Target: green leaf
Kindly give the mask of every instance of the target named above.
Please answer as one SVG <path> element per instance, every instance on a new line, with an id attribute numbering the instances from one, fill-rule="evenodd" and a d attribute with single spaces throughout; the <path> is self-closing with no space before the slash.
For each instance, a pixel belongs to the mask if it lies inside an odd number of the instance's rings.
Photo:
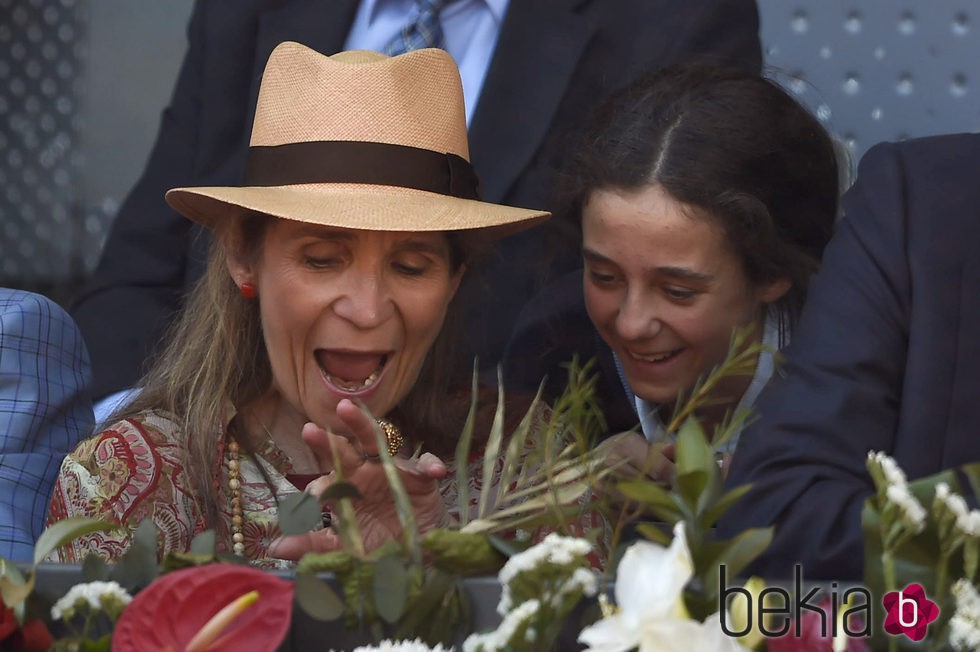
<path id="1" fill-rule="evenodd" d="M 682 515 L 669 491 L 655 482 L 648 480 L 626 480 L 616 483 L 615 488 L 626 497 L 636 501 L 653 511 L 666 520 L 673 522 L 680 519 Z"/>
<path id="2" fill-rule="evenodd" d="M 56 549 L 78 537 L 95 532 L 119 529 L 124 527 L 116 523 L 112 523 L 102 520 L 79 516 L 77 517 L 70 517 L 54 523 L 47 527 L 38 538 L 34 548 L 34 565 L 39 564 L 44 560 Z"/>
<path id="3" fill-rule="evenodd" d="M 295 586 L 295 596 L 298 606 L 313 619 L 326 622 L 336 620 L 342 616 L 344 611 L 343 603 L 337 594 L 330 586 L 313 575 L 304 573 L 297 573 L 294 578 Z"/>
<path id="4" fill-rule="evenodd" d="M 408 583 L 408 574 L 403 560 L 395 556 L 385 556 L 375 561 L 375 571 L 373 575 L 373 590 L 375 606 L 380 617 L 388 623 L 396 623 L 404 613 L 407 599 Z"/>
<path id="5" fill-rule="evenodd" d="M 345 481 L 337 481 L 322 493 L 319 500 L 321 504 L 329 500 L 350 499 L 354 500 L 364 498 L 355 485 Z"/>
<path id="6" fill-rule="evenodd" d="M 195 536 L 191 542 L 190 548 L 190 552 L 196 554 L 213 556 L 215 551 L 216 543 L 216 538 L 214 530 L 209 529 L 202 532 Z"/>
<path id="7" fill-rule="evenodd" d="M 118 583 L 131 592 L 149 585 L 159 574 L 158 563 L 158 548 L 157 529 L 151 518 L 145 518 L 133 532 L 129 549 L 121 557 L 112 570 L 112 576 Z"/>
<path id="8" fill-rule="evenodd" d="M 768 547 L 773 537 L 773 527 L 765 528 L 752 528 L 745 530 L 732 539 L 724 543 L 720 553 L 710 563 L 706 564 L 706 571 L 702 579 L 709 596 L 715 595 L 714 591 L 718 586 L 719 565 L 724 564 L 726 568 L 726 573 L 731 577 L 735 577 Z"/>
<path id="9" fill-rule="evenodd" d="M 494 485 L 494 473 L 504 435 L 504 393 L 502 373 L 502 367 L 497 365 L 497 404 L 488 439 L 485 445 L 482 473 L 482 486 L 490 488 Z M 480 491 L 477 516 L 483 519 L 486 515 L 491 491 Z"/>
<path id="10" fill-rule="evenodd" d="M 446 572 L 464 575 L 483 575 L 495 573 L 502 567 L 506 559 L 491 542 L 488 536 L 448 529 L 432 529 L 424 535 L 421 543 L 423 548 L 430 552 L 435 565 Z"/>
<path id="11" fill-rule="evenodd" d="M 293 535 L 305 533 L 322 526 L 322 508 L 320 502 L 313 496 L 305 492 L 297 492 L 286 496 L 281 499 L 279 505 L 279 526 L 283 535 Z"/>
<path id="12" fill-rule="evenodd" d="M 28 598 L 33 590 L 35 583 L 35 574 L 30 571 L 26 579 L 13 564 L 5 560 L 0 560 L 0 595 L 3 599 L 4 605 L 8 608 L 16 608 Z"/>
<path id="13" fill-rule="evenodd" d="M 469 455 L 474 431 L 477 408 L 478 386 L 478 363 L 474 358 L 471 386 L 471 399 L 470 406 L 455 452 L 456 478 L 468 478 Z M 458 516 L 461 526 L 465 526 L 470 519 L 469 489 L 468 482 L 458 482 Z"/>
<path id="14" fill-rule="evenodd" d="M 107 581 L 110 576 L 110 570 L 107 564 L 101 557 L 94 553 L 90 553 L 85 556 L 82 566 L 82 577 L 85 582 L 100 581 Z"/>
<path id="15" fill-rule="evenodd" d="M 637 523 L 635 529 L 646 538 L 665 547 L 669 546 L 673 536 L 666 533 L 659 527 L 652 523 Z"/>
<path id="16" fill-rule="evenodd" d="M 703 515 L 702 522 L 705 527 L 712 527 L 723 514 L 751 489 L 751 484 L 745 484 L 734 488 L 725 493 L 712 505 L 703 511 Z"/>
<path id="17" fill-rule="evenodd" d="M 708 472 L 701 470 L 693 470 L 683 473 L 678 473 L 675 483 L 675 491 L 681 498 L 689 514 L 685 514 L 686 517 L 693 517 L 697 512 L 698 506 L 709 480 Z"/>
<path id="18" fill-rule="evenodd" d="M 678 476 L 699 471 L 707 474 L 716 464 L 713 451 L 707 440 L 699 423 L 693 417 L 687 419 L 681 427 L 677 437 L 675 462 Z"/>

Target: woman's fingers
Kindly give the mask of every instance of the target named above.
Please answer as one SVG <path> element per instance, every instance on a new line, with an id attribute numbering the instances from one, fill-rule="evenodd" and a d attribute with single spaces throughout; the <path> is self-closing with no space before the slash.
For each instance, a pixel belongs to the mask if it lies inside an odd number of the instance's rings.
<path id="1" fill-rule="evenodd" d="M 337 533 L 329 529 L 322 529 L 301 534 L 279 537 L 272 542 L 269 547 L 269 555 L 274 558 L 297 561 L 305 554 L 309 552 L 328 552 L 342 549 L 342 542 Z"/>
<path id="2" fill-rule="evenodd" d="M 348 438 L 329 432 L 311 422 L 304 425 L 302 432 L 303 441 L 309 446 L 317 460 L 322 472 L 328 472 L 333 470 L 339 465 L 342 471 L 346 472 L 360 465 L 363 461 L 363 456 L 357 448 Z"/>
<path id="3" fill-rule="evenodd" d="M 376 421 L 369 417 L 367 413 L 352 401 L 348 399 L 342 399 L 338 404 L 336 410 L 338 416 L 349 430 L 355 446 L 359 446 L 363 456 L 376 457 L 378 453 L 378 446 L 375 431 L 379 427 Z"/>

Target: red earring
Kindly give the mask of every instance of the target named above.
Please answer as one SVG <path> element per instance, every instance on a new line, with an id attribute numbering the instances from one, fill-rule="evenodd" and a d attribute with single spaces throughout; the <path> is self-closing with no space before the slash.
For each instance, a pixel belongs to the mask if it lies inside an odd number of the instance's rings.
<path id="1" fill-rule="evenodd" d="M 240 288 L 241 294 L 245 299 L 253 299 L 257 296 L 257 292 L 256 288 L 253 284 L 245 282 L 241 284 Z"/>

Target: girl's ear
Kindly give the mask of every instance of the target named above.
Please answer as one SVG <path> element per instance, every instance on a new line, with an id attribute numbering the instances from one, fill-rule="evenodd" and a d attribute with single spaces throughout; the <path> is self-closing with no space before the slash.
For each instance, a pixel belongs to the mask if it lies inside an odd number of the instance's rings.
<path id="1" fill-rule="evenodd" d="M 768 304 L 776 302 L 784 296 L 792 287 L 792 281 L 787 277 L 783 277 L 767 284 L 763 284 L 760 288 L 759 298 L 762 303 Z"/>

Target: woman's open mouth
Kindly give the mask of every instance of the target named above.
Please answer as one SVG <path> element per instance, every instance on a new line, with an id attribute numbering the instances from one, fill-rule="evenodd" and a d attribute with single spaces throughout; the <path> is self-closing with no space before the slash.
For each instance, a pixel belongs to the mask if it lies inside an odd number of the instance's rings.
<path id="1" fill-rule="evenodd" d="M 362 394 L 368 391 L 378 382 L 384 371 L 391 352 L 360 352 L 341 350 L 317 349 L 314 353 L 323 378 L 330 386 L 340 393 L 350 395 Z"/>

